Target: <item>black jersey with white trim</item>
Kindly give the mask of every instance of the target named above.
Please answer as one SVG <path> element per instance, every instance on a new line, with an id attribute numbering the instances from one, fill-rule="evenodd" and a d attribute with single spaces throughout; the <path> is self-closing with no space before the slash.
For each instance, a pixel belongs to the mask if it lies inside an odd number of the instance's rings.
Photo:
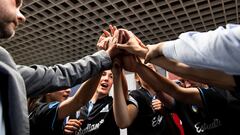
<path id="1" fill-rule="evenodd" d="M 85 106 L 80 109 L 80 114 L 79 119 L 84 119 L 83 125 L 80 128 L 77 134 L 80 135 L 120 135 L 120 130 L 117 126 L 114 119 L 112 105 L 113 100 L 112 97 L 108 96 L 105 97 L 97 100 L 96 103 L 94 103 L 90 113 L 88 114 L 88 106 Z"/>
<path id="2" fill-rule="evenodd" d="M 57 114 L 59 103 L 60 102 L 51 102 L 49 103 L 39 103 L 39 105 L 29 114 L 30 126 L 30 134 L 33 135 L 62 135 L 63 133 L 63 120 L 58 120 L 57 118 Z"/>
<path id="3" fill-rule="evenodd" d="M 139 111 L 137 116 L 131 125 L 127 128 L 128 135 L 162 135 L 179 134 L 179 130 L 174 123 L 170 113 L 166 113 L 162 114 L 163 113 L 153 111 L 153 110 L 151 106 L 152 102 L 152 97 L 146 92 L 148 91 L 143 88 L 139 88 L 141 89 L 131 91 L 129 95 L 130 95 L 130 97 L 128 103 L 128 104 L 132 104 L 136 106 L 137 107 Z M 171 127 L 175 127 L 170 129 L 170 128 L 169 124 L 172 124 Z M 170 118 L 168 120 L 169 123 L 168 124 L 166 117 Z"/>
<path id="4" fill-rule="evenodd" d="M 230 135 L 240 134 L 240 133 L 237 129 L 235 124 L 233 122 L 239 122 L 240 103 L 238 99 L 233 96 L 232 95 L 229 91 L 217 89 L 218 88 L 211 88 L 207 89 L 201 88 L 199 90 L 203 104 L 203 107 L 199 107 L 195 105 L 187 104 L 177 101 L 176 100 L 175 109 L 176 113 L 177 113 L 181 120 L 184 128 L 185 135 L 221 135 L 232 134 Z"/>

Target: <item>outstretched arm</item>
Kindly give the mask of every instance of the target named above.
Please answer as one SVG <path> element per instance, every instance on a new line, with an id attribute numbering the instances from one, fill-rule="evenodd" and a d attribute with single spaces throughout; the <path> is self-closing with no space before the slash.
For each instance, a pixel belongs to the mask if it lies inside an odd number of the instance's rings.
<path id="1" fill-rule="evenodd" d="M 85 81 L 89 78 L 95 75 L 101 71 L 104 70 L 109 69 L 111 66 L 111 59 L 106 51 L 100 51 L 92 55 L 87 56 L 75 62 L 65 64 L 65 65 L 60 64 L 50 67 L 40 65 L 24 66 L 18 66 L 18 70 L 21 74 L 24 80 L 26 85 L 27 93 L 28 97 L 36 96 L 41 94 L 48 93 L 61 89 L 68 88 Z"/>
<path id="2" fill-rule="evenodd" d="M 163 77 L 152 70 L 143 64 L 139 63 L 135 71 L 149 86 L 157 92 L 160 91 L 162 91 L 166 93 L 176 99 L 183 102 L 191 104 L 196 104 L 201 106 L 202 105 L 202 101 L 200 95 L 200 94 L 197 88 L 184 88 L 179 86 L 170 80 L 166 79 L 168 78 Z"/>
<path id="3" fill-rule="evenodd" d="M 193 80 L 199 82 L 206 83 L 210 85 L 216 86 L 230 90 L 234 90 L 234 88 L 236 85 L 234 79 L 232 75 L 229 75 L 221 71 L 210 69 L 197 69 L 189 66 L 183 63 L 178 62 L 171 60 L 168 59 L 164 57 L 157 57 L 159 58 L 152 59 L 151 62 L 152 63 L 161 67 L 177 75 L 187 79 Z"/>
<path id="4" fill-rule="evenodd" d="M 238 59 L 240 51 L 239 49 L 240 37 L 239 38 L 240 30 L 240 24 L 233 25 L 235 24 L 226 25 L 226 28 L 220 27 L 215 30 L 210 31 L 206 32 L 187 32 L 180 35 L 178 39 L 149 46 L 149 51 L 147 54 L 146 58 L 148 61 L 155 58 L 163 55 L 169 59 L 173 59 L 187 64 L 193 67 L 197 67 L 214 69 L 223 71 L 231 75 L 236 75 L 240 74 L 240 68 L 235 68 L 240 66 Z"/>
<path id="5" fill-rule="evenodd" d="M 122 76 L 122 69 L 120 68 L 120 64 L 115 62 L 113 65 L 113 69 L 112 70 L 114 78 L 113 77 L 114 85 L 114 96 L 113 105 L 114 117 L 117 124 L 120 128 L 125 128 L 129 126 L 133 121 L 137 115 L 138 111 L 137 107 L 131 104 L 129 105 L 127 105 L 126 100 L 124 93 L 125 89 L 124 91 Z"/>
<path id="6" fill-rule="evenodd" d="M 175 74 L 184 78 L 200 82 L 209 84 L 210 85 L 217 86 L 225 89 L 232 90 L 233 90 L 236 85 L 234 80 L 233 76 L 225 73 L 221 71 L 212 69 L 200 69 L 191 67 L 183 63 L 171 60 L 163 56 L 159 56 L 152 59 L 148 59 L 151 61 L 148 61 L 163 68 L 166 70 L 171 72 Z M 137 45 L 137 42 L 133 44 L 130 44 L 131 43 L 130 41 L 128 46 L 126 46 L 126 49 L 132 50 L 136 50 L 136 49 L 133 48 L 138 48 L 137 50 L 140 50 L 141 53 L 137 53 L 137 51 L 136 51 L 136 55 L 140 56 L 141 57 L 145 57 L 146 53 L 146 52 L 150 51 L 155 52 L 152 50 L 158 50 L 162 44 L 162 43 L 155 45 L 155 47 L 151 45 L 148 46 L 149 49 L 139 47 L 139 45 Z M 154 53 L 153 55 L 158 55 Z"/>
<path id="7" fill-rule="evenodd" d="M 63 119 L 64 118 L 70 114 L 75 112 L 81 107 L 87 103 L 92 97 L 98 85 L 99 81 L 101 77 L 101 74 L 99 74 L 91 78 L 82 84 L 75 95 L 60 103 L 58 110 L 58 117 L 59 119 Z"/>
<path id="8" fill-rule="evenodd" d="M 147 84 L 155 91 L 160 95 L 158 96 L 162 96 L 161 101 L 162 99 L 163 102 L 162 97 L 169 106 L 171 106 L 172 103 L 173 105 L 173 99 L 170 98 L 172 97 L 180 101 L 191 104 L 196 104 L 200 106 L 202 105 L 202 102 L 199 91 L 197 88 L 184 88 L 179 86 L 172 81 L 167 79 L 168 78 L 163 77 L 145 65 L 140 62 L 141 61 L 137 62 L 134 58 L 130 57 L 128 59 L 129 62 L 127 63 L 123 63 L 123 66 L 126 70 L 137 73 L 146 84 Z M 161 92 L 165 92 L 166 93 L 161 93 Z"/>
<path id="9" fill-rule="evenodd" d="M 107 51 L 102 50 L 93 54 L 80 59 L 77 61 L 68 63 L 63 65 L 59 64 L 49 67 L 41 65 L 24 66 L 20 65 L 17 67 L 24 80 L 26 85 L 27 95 L 29 97 L 36 96 L 47 93 L 56 91 L 57 90 L 71 87 L 75 85 L 83 82 L 101 71 L 111 68 L 112 60 L 121 52 L 114 44 L 104 49 Z M 111 34 L 104 30 L 104 34 L 101 35 L 97 44 L 98 46 L 102 44 L 108 44 L 108 42 L 115 42 L 111 40 Z M 110 27 L 112 34 L 117 29 L 114 27 Z"/>
<path id="10" fill-rule="evenodd" d="M 221 71 L 207 68 L 202 69 L 194 68 L 182 63 L 175 61 L 174 62 L 169 59 L 161 56 L 163 56 L 163 52 L 162 51 L 164 46 L 168 46 L 165 44 L 170 44 L 166 42 L 162 42 L 154 45 L 148 45 L 147 48 L 142 46 L 144 46 L 142 42 L 130 32 L 128 32 L 130 36 L 130 40 L 125 44 L 118 44 L 118 47 L 136 55 L 140 57 L 141 57 L 145 58 L 145 62 L 150 62 L 162 67 L 167 70 L 178 75 L 187 79 L 189 79 L 212 85 L 219 86 L 223 88 L 232 89 L 236 86 L 233 77 Z M 233 32 L 229 32 L 235 35 L 233 31 L 237 32 L 237 29 L 240 29 L 240 27 L 234 27 L 234 28 L 226 30 L 220 29 L 219 30 L 225 31 L 221 34 L 218 36 L 223 37 L 223 39 L 227 39 L 225 38 L 224 37 L 224 32 L 228 31 L 228 30 Z M 230 38 L 232 43 L 236 37 L 234 36 Z M 191 55 L 185 56 L 189 58 L 196 56 Z M 174 52 L 169 52 L 169 54 L 174 54 Z M 201 34 L 199 33 L 195 33 L 195 35 Z M 217 32 L 212 33 L 208 32 L 211 33 L 210 35 L 215 33 L 216 34 Z M 209 55 L 209 57 L 215 57 L 210 55 Z M 189 35 L 190 38 L 193 35 Z M 185 53 L 187 51 L 181 51 Z M 231 67 L 235 67 L 233 66 L 231 65 Z M 226 65 L 227 63 L 223 64 Z M 165 58 L 165 60 L 161 60 L 164 59 Z"/>

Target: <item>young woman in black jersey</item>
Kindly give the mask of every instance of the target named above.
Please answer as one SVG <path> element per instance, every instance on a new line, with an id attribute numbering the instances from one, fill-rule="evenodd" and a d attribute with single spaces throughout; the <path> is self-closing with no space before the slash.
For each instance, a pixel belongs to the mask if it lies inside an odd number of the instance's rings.
<path id="1" fill-rule="evenodd" d="M 113 75 L 111 71 L 112 70 L 104 70 L 102 74 L 101 78 L 99 82 L 95 82 L 99 85 L 98 86 L 95 93 L 89 102 L 78 111 L 77 114 L 76 119 L 70 118 L 66 125 L 64 129 L 65 134 L 84 135 L 118 135 L 120 134 L 120 130 L 117 126 L 114 119 L 112 107 L 112 102 L 113 100 L 111 96 L 109 96 L 109 92 L 112 86 L 113 82 Z M 80 120 L 77 124 L 76 121 L 78 119 Z M 80 125 L 78 124 L 80 122 Z"/>
<path id="2" fill-rule="evenodd" d="M 136 74 L 136 79 L 140 86 L 140 88 L 136 90 L 130 92 L 128 100 L 125 99 L 123 91 L 127 91 L 122 87 L 122 76 L 121 74 L 122 70 L 120 66 L 121 64 L 116 60 L 112 69 L 114 76 L 114 101 L 113 103 L 114 115 L 117 125 L 121 128 L 127 128 L 128 135 L 172 135 L 170 134 L 176 135 L 180 133 L 172 118 L 170 113 L 167 108 L 165 108 L 163 103 L 159 99 L 163 93 L 159 92 L 159 93 L 156 92 Z M 156 68 L 151 63 L 146 65 L 156 73 Z"/>
<path id="3" fill-rule="evenodd" d="M 97 87 L 96 82 L 98 82 L 100 78 L 100 75 L 96 75 L 82 84 L 82 85 L 74 96 L 67 99 L 68 95 L 69 95 L 70 91 L 69 89 L 63 90 L 57 92 L 49 93 L 40 97 L 30 98 L 28 100 L 30 127 L 30 134 L 33 135 L 59 135 L 63 134 L 63 127 L 62 129 L 64 118 L 78 110 L 81 106 L 85 105 L 90 99 L 95 91 L 96 87 Z"/>

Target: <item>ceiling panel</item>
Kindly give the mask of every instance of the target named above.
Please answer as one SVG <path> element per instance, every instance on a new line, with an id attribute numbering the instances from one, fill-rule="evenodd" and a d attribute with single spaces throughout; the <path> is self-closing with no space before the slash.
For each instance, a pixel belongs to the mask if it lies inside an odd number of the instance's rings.
<path id="1" fill-rule="evenodd" d="M 22 8 L 22 12 L 26 16 L 27 20 L 24 25 L 19 26 L 16 36 L 10 40 L 1 40 L 0 45 L 5 47 L 12 55 L 17 63 L 29 65 L 34 64 L 40 64 L 51 65 L 59 63 L 65 63 L 70 61 L 74 61 L 80 58 L 93 53 L 96 51 L 96 43 L 103 29 L 107 29 L 109 24 L 113 24 L 120 28 L 125 28 L 132 31 L 146 44 L 152 44 L 163 41 L 174 39 L 182 32 L 191 31 L 205 31 L 210 30 L 227 23 L 239 23 L 239 12 L 240 2 L 237 0 L 48 0 L 26 0 Z"/>

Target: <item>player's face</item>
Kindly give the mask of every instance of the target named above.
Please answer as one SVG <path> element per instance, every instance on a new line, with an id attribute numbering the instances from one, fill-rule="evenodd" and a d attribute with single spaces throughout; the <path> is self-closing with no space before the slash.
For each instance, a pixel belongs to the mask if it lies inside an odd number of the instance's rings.
<path id="1" fill-rule="evenodd" d="M 22 4 L 22 0 L 0 0 L 0 38 L 10 38 L 14 36 L 16 27 L 21 23 L 23 23 L 25 21 L 25 17 L 23 15 L 20 11 L 20 8 Z"/>
<path id="2" fill-rule="evenodd" d="M 57 92 L 49 93 L 47 94 L 48 98 L 52 101 L 57 101 L 61 102 L 67 99 L 68 98 L 71 91 L 71 89 L 64 89 L 66 90 L 55 91 Z"/>
<path id="3" fill-rule="evenodd" d="M 111 71 L 112 70 L 105 70 L 102 74 L 100 81 L 97 88 L 97 92 L 100 94 L 104 95 L 108 95 L 113 83 L 113 75 Z"/>

